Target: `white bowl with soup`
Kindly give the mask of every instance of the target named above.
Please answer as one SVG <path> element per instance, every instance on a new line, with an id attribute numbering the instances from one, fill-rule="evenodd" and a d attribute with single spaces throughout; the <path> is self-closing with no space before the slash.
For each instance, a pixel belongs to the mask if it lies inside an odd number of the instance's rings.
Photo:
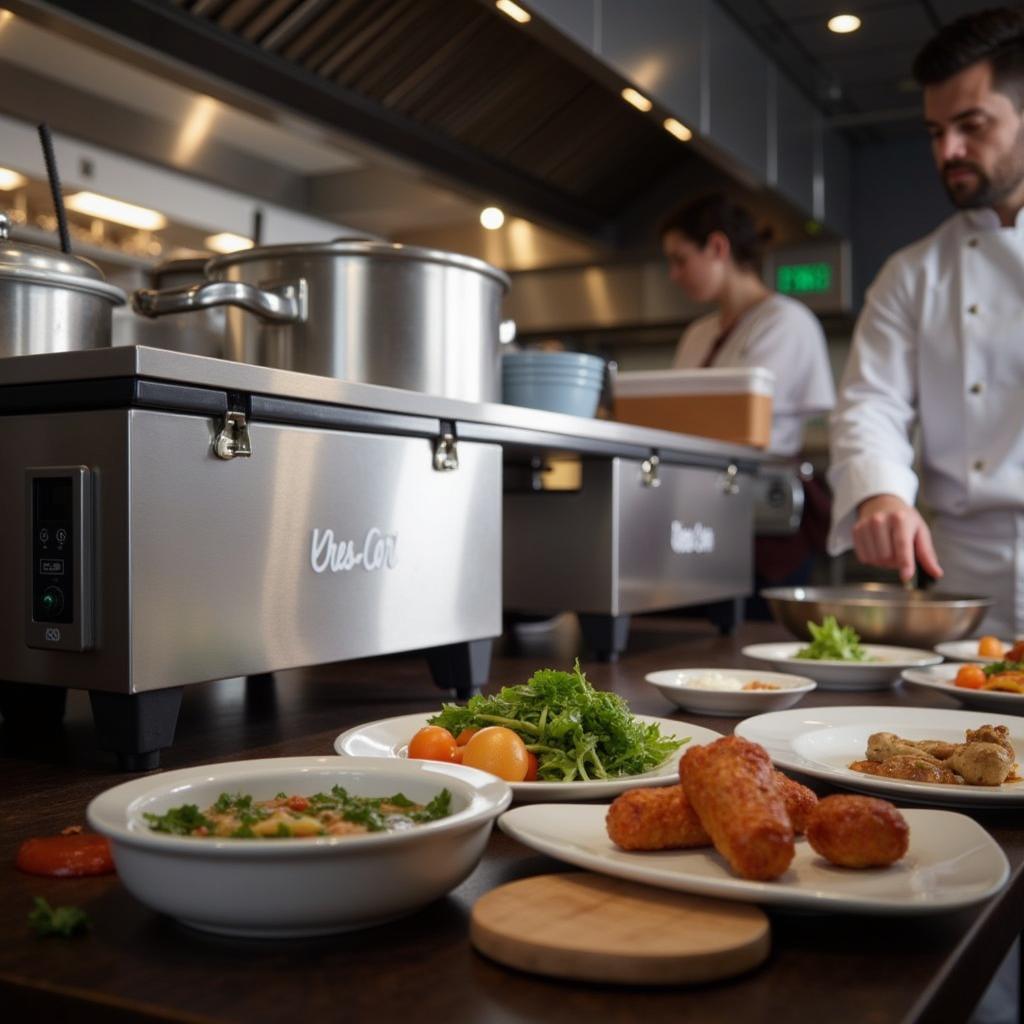
<path id="1" fill-rule="evenodd" d="M 106 791 L 91 802 L 86 813 L 90 826 L 109 838 L 118 873 L 125 887 L 144 904 L 196 928 L 230 935 L 264 937 L 308 936 L 359 929 L 401 917 L 443 896 L 470 875 L 483 854 L 494 820 L 512 802 L 509 785 L 492 775 L 456 764 L 326 756 L 255 760 L 194 767 L 136 779 Z M 378 803 L 401 793 L 401 800 Z"/>

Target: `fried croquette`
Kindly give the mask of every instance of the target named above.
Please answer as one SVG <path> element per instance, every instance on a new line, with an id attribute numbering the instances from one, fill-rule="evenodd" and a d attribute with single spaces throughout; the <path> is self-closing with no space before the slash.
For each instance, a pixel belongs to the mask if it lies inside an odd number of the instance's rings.
<path id="1" fill-rule="evenodd" d="M 793 828 L 783 799 L 775 783 L 770 758 L 762 746 L 731 735 L 688 750 L 681 762 L 681 779 L 686 796 L 717 849 L 738 876 L 752 880 L 770 880 L 782 875 L 790 865 L 795 853 Z"/>
<path id="2" fill-rule="evenodd" d="M 773 774 L 773 780 L 782 797 L 795 833 L 802 836 L 805 832 L 809 816 L 818 802 L 818 797 L 813 791 L 776 770 Z"/>
<path id="3" fill-rule="evenodd" d="M 624 792 L 612 802 L 605 817 L 608 836 L 621 848 L 627 850 L 655 850 L 693 848 L 711 845 L 711 838 L 701 824 L 699 818 L 687 800 L 680 784 L 668 787 L 637 789 Z"/>
<path id="4" fill-rule="evenodd" d="M 888 866 L 906 855 L 909 844 L 909 827 L 898 809 L 889 802 L 872 797 L 849 795 L 833 795 L 820 800 L 810 815 L 807 828 L 807 839 L 813 849 L 832 863 L 842 867 L 857 868 Z"/>

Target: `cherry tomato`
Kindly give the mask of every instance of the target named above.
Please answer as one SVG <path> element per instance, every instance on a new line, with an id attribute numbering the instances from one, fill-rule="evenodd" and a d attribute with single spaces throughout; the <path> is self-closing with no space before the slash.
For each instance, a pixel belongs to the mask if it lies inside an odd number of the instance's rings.
<path id="1" fill-rule="evenodd" d="M 414 735 L 408 746 L 408 757 L 412 759 L 421 759 L 451 762 L 455 759 L 456 741 L 448 730 L 438 726 L 425 726 Z"/>
<path id="2" fill-rule="evenodd" d="M 986 677 L 981 665 L 965 664 L 958 671 L 955 680 L 955 685 L 958 687 L 972 689 L 979 689 L 983 687 L 986 681 Z"/>
<path id="3" fill-rule="evenodd" d="M 464 748 L 463 764 L 489 772 L 509 782 L 522 782 L 527 773 L 529 765 L 529 754 L 521 737 L 510 729 L 500 726 L 493 726 L 482 729 L 471 738 Z"/>
<path id="4" fill-rule="evenodd" d="M 467 727 L 460 731 L 456 739 L 457 744 L 461 747 L 466 745 L 472 737 L 481 731 L 480 727 Z"/>
<path id="5" fill-rule="evenodd" d="M 33 874 L 63 877 L 74 877 L 112 873 L 115 869 L 108 842 L 105 837 L 94 834 L 72 834 L 27 839 L 19 848 L 16 858 L 16 866 L 22 871 Z"/>
<path id="6" fill-rule="evenodd" d="M 462 764 L 463 762 L 464 750 L 465 750 L 464 746 L 458 746 L 457 744 L 453 758 L 453 763 Z"/>
<path id="7" fill-rule="evenodd" d="M 286 805 L 291 811 L 300 812 L 306 811 L 309 807 L 310 803 L 308 799 L 304 797 L 295 795 L 287 799 Z"/>
<path id="8" fill-rule="evenodd" d="M 523 781 L 537 781 L 539 763 L 537 757 L 533 752 L 527 751 L 528 763 L 527 771 Z"/>
<path id="9" fill-rule="evenodd" d="M 978 655 L 984 657 L 1002 658 L 1005 650 L 1004 646 L 998 638 L 994 636 L 987 635 L 980 638 L 978 644 Z"/>

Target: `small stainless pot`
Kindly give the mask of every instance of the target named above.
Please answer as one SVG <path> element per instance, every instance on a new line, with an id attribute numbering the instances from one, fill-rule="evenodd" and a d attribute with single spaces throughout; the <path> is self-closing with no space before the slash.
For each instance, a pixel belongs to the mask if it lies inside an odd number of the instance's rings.
<path id="1" fill-rule="evenodd" d="M 14 356 L 107 347 L 111 344 L 112 309 L 127 302 L 125 292 L 105 282 L 99 268 L 89 260 L 47 248 L 10 241 L 10 219 L 0 213 L 0 356 Z"/>
<path id="2" fill-rule="evenodd" d="M 164 291 L 142 290 L 132 296 L 135 311 L 151 317 L 228 305 L 225 355 L 238 361 L 413 390 L 472 401 L 495 401 L 499 393 L 499 337 L 501 300 L 510 283 L 506 275 L 480 260 L 455 254 L 374 241 L 345 239 L 319 244 L 266 246 L 213 258 L 206 266 L 207 283 Z"/>

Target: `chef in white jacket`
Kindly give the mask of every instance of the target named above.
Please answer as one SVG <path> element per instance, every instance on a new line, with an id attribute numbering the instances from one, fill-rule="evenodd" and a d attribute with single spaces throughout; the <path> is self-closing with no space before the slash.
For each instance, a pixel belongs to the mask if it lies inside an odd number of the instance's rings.
<path id="1" fill-rule="evenodd" d="M 1024 13 L 1004 9 L 968 16 L 942 29 L 915 60 L 914 75 L 923 87 L 924 117 L 943 184 L 958 212 L 931 234 L 890 258 L 867 293 L 832 421 L 830 481 L 835 495 L 829 550 L 836 555 L 852 546 L 862 562 L 897 570 L 904 581 L 914 576 L 916 560 L 946 591 L 989 594 L 997 601 L 982 628 L 1010 639 L 1024 630 L 1024 215 Z M 921 480 L 915 475 L 912 434 L 919 427 Z M 934 514 L 931 530 L 914 506 L 920 496 Z"/>

